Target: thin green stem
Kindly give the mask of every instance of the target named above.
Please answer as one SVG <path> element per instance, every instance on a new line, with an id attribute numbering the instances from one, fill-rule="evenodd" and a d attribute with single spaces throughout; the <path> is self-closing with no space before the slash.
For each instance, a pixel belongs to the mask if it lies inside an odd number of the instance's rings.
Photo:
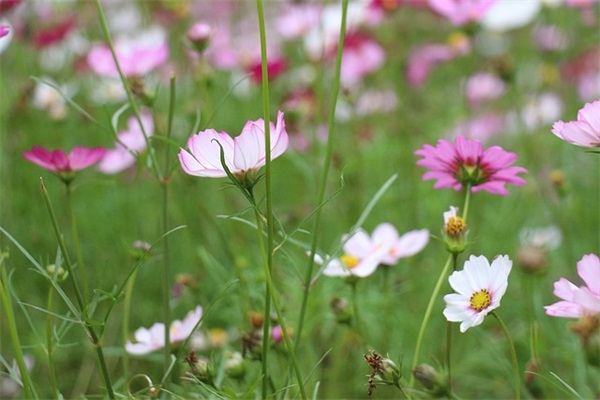
<path id="1" fill-rule="evenodd" d="M 505 335 L 509 345 L 513 367 L 514 373 L 515 397 L 516 400 L 520 400 L 520 373 L 519 368 L 518 361 L 515 348 L 510 334 L 505 324 L 495 312 L 489 313 L 494 316 L 500 325 Z"/>
<path id="2" fill-rule="evenodd" d="M 10 336 L 15 357 L 21 376 L 25 398 L 29 399 L 33 398 L 33 388 L 31 379 L 24 358 L 21 347 L 12 304 L 9 291 L 4 287 L 8 288 L 8 278 L 4 264 L 5 254 L 0 254 L 0 272 L 2 281 L 0 283 L 0 299 L 4 307 L 4 312 L 8 326 Z"/>
<path id="3" fill-rule="evenodd" d="M 96 351 L 101 370 L 101 373 L 105 383 L 109 398 L 114 399 L 115 397 L 103 354 L 100 340 L 93 328 L 89 323 L 86 309 L 79 286 L 73 272 L 72 264 L 69 256 L 62 236 L 59 229 L 55 213 L 50 200 L 48 192 L 42 179 L 40 178 L 43 195 L 48 209 L 55 234 L 73 287 L 81 313 L 81 318 L 90 340 Z"/>
<path id="4" fill-rule="evenodd" d="M 360 318 L 359 311 L 357 295 L 357 288 L 358 280 L 350 282 L 352 292 L 352 296 L 353 318 L 353 322 L 354 330 L 361 340 L 361 342 L 366 342 L 366 338 L 364 335 L 364 331 L 362 328 L 362 322 Z"/>
<path id="5" fill-rule="evenodd" d="M 262 86 L 263 116 L 265 140 L 265 177 L 266 199 L 266 218 L 267 232 L 266 255 L 264 245 L 262 245 L 265 270 L 267 277 L 264 314 L 262 364 L 263 371 L 262 392 L 263 399 L 267 397 L 268 385 L 268 355 L 269 331 L 270 323 L 269 319 L 270 311 L 270 301 L 269 297 L 273 297 L 268 283 L 271 277 L 273 263 L 274 231 L 272 201 L 271 180 L 272 176 L 271 153 L 270 108 L 268 73 L 268 62 L 266 40 L 266 33 L 264 12 L 262 0 L 256 0 L 260 38 L 261 56 Z M 257 221 L 257 228 L 261 226 L 261 217 L 259 212 L 255 206 L 255 210 Z M 262 240 L 262 229 L 258 229 L 258 233 Z M 302 380 L 298 383 L 302 387 Z"/>
<path id="6" fill-rule="evenodd" d="M 128 280 L 125 293 L 124 302 L 123 320 L 122 329 L 123 343 L 126 343 L 129 339 L 129 324 L 131 308 L 133 290 L 137 274 L 137 268 Z M 127 382 L 129 378 L 128 371 L 128 362 L 129 358 L 127 352 L 123 352 L 122 357 L 122 363 L 124 379 Z"/>
<path id="7" fill-rule="evenodd" d="M 49 370 L 50 380 L 50 384 L 53 395 L 59 398 L 58 386 L 57 385 L 54 361 L 53 353 L 54 351 L 54 337 L 53 333 L 54 323 L 54 318 L 51 313 L 53 306 L 53 298 L 54 288 L 50 287 L 48 292 L 47 307 L 47 311 L 48 311 L 46 323 L 47 347 L 48 364 Z M 53 279 L 56 279 L 56 274 L 55 272 Z"/>
<path id="8" fill-rule="evenodd" d="M 88 285 L 88 281 L 86 269 L 83 260 L 81 246 L 81 242 L 79 236 L 78 226 L 74 209 L 72 195 L 72 189 L 71 182 L 65 182 L 66 189 L 67 205 L 69 210 L 71 222 L 72 235 L 72 239 L 74 244 L 77 264 L 81 272 L 81 277 L 83 289 L 84 302 L 88 298 L 89 292 Z"/>
<path id="9" fill-rule="evenodd" d="M 280 309 L 268 264 L 263 262 L 268 294 L 270 298 L 276 313 L 279 325 L 281 326 L 285 344 L 292 361 L 292 365 L 296 375 L 301 396 L 303 400 L 308 399 L 304 387 L 304 383 L 297 359 L 294 347 L 289 337 L 286 324 Z M 265 251 L 265 245 L 262 230 L 262 218 L 256 206 L 254 207 L 259 241 L 259 245 L 263 259 L 265 261 L 267 257 Z M 263 355 L 265 354 L 264 347 L 268 347 L 268 341 L 263 336 Z M 266 365 L 263 364 L 263 380 L 268 380 L 266 376 Z M 269 315 L 265 315 L 265 325 L 268 324 Z M 263 398 L 266 398 L 266 391 L 263 389 Z M 270 336 L 267 331 L 267 338 Z M 269 303 L 266 298 L 265 303 Z"/>
<path id="10" fill-rule="evenodd" d="M 389 346 L 390 332 L 392 332 L 392 324 L 393 320 L 392 315 L 392 291 L 390 273 L 391 268 L 386 265 L 382 265 L 383 271 L 383 283 L 384 303 L 383 308 L 385 317 L 384 318 L 384 326 L 383 349 L 388 349 Z"/>
<path id="11" fill-rule="evenodd" d="M 464 205 L 463 207 L 462 218 L 465 224 L 467 222 L 467 218 L 470 204 L 471 191 L 471 187 L 472 186 L 468 185 L 466 186 L 465 197 Z"/>
<path id="12" fill-rule="evenodd" d="M 346 25 L 348 4 L 348 0 L 342 0 L 342 11 L 340 31 L 336 58 L 335 75 L 332 84 L 332 95 L 328 120 L 328 135 L 324 163 L 317 198 L 317 207 L 319 207 L 315 213 L 313 226 L 311 231 L 312 239 L 310 253 L 304 284 L 304 289 L 296 333 L 295 343 L 297 348 L 301 338 L 311 286 L 311 282 L 314 268 L 314 260 L 316 253 L 320 221 L 322 208 L 321 206 L 324 200 L 327 186 L 327 180 L 332 161 L 334 146 L 335 113 L 340 85 L 341 67 L 342 55 L 346 31 Z"/>
<path id="13" fill-rule="evenodd" d="M 162 274 L 163 315 L 165 340 L 164 355 L 164 364 L 165 370 L 169 367 L 170 363 L 171 350 L 170 335 L 170 274 L 170 251 L 168 237 L 164 237 L 164 244 L 163 265 Z M 162 227 L 164 232 L 168 232 L 168 226 L 169 222 L 168 215 L 168 183 L 161 183 L 162 201 Z"/>
<path id="14" fill-rule="evenodd" d="M 432 293 L 420 328 L 415 348 L 411 369 L 412 372 L 417 366 L 419 359 L 421 346 L 425 331 L 432 313 L 434 304 L 438 297 L 441 287 L 451 268 L 452 262 L 452 255 L 449 255 Z M 409 384 L 412 388 L 414 384 L 414 375 L 411 371 L 411 378 Z"/>
<path id="15" fill-rule="evenodd" d="M 439 294 L 443 280 L 445 279 L 450 269 L 450 265 L 455 271 L 457 262 L 458 254 L 451 253 L 448 257 L 445 265 L 441 273 L 435 286 L 423 319 L 417 340 L 411 371 L 415 369 L 417 365 L 420 352 L 421 345 L 426 327 L 430 318 L 434 303 Z M 469 209 L 471 192 L 471 186 L 467 185 L 465 189 L 465 198 L 462 216 L 464 222 L 466 223 Z M 415 380 L 414 374 L 411 373 L 411 376 L 409 386 L 413 387 Z"/>

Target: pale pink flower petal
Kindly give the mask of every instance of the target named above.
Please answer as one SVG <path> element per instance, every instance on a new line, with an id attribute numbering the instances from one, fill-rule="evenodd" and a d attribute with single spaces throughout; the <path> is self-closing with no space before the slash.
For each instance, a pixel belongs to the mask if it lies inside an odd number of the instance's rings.
<path id="1" fill-rule="evenodd" d="M 579 318 L 600 313 L 600 258 L 595 254 L 587 254 L 577 264 L 578 273 L 587 286 L 578 287 L 564 278 L 560 278 L 554 285 L 554 294 L 558 297 L 563 300 L 548 306 L 545 306 L 546 314 L 553 316 L 571 318 Z"/>
<path id="2" fill-rule="evenodd" d="M 182 168 L 187 174 L 206 177 L 223 177 L 227 175 L 221 163 L 221 151 L 219 143 L 222 147 L 226 165 L 232 174 L 236 175 L 258 170 L 266 164 L 264 123 L 263 118 L 255 121 L 247 121 L 240 135 L 234 138 L 223 132 L 219 133 L 213 129 L 202 131 L 190 137 L 187 142 L 189 151 L 182 149 L 178 155 Z M 288 146 L 289 141 L 283 118 L 283 113 L 279 110 L 277 120 L 277 125 L 270 124 L 271 140 L 271 160 L 284 153 Z"/>
<path id="3" fill-rule="evenodd" d="M 590 103 L 588 103 L 578 112 L 577 121 L 566 122 L 560 121 L 555 122 L 552 128 L 552 133 L 567 142 L 578 146 L 587 147 L 600 147 L 600 99 Z"/>

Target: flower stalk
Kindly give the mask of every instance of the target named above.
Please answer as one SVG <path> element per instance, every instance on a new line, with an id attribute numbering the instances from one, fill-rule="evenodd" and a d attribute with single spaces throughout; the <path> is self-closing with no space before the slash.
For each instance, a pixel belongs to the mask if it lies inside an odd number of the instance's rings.
<path id="1" fill-rule="evenodd" d="M 489 313 L 494 316 L 500 325 L 505 335 L 508 342 L 511 354 L 511 358 L 514 372 L 515 398 L 516 400 L 520 400 L 520 373 L 519 368 L 518 361 L 515 348 L 510 334 L 506 326 L 499 316 L 494 312 Z"/>
<path id="2" fill-rule="evenodd" d="M 4 262 L 6 255 L 5 253 L 0 253 L 0 276 L 2 281 L 0 283 L 0 299 L 4 307 L 4 312 L 8 326 L 10 336 L 15 357 L 21 376 L 25 398 L 29 399 L 33 398 L 33 385 L 24 358 L 19 339 L 19 335 L 17 329 L 16 322 L 9 291 L 7 290 L 9 282 Z"/>

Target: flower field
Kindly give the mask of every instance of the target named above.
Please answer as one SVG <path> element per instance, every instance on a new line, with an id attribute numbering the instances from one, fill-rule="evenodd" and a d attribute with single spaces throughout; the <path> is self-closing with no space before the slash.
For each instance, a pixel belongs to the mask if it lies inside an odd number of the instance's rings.
<path id="1" fill-rule="evenodd" d="M 600 3 L 595 0 L 377 0 L 307 1 L 267 0 L 42 1 L 0 0 L 0 398 L 327 399 L 382 398 L 597 399 L 600 395 L 600 45 Z"/>

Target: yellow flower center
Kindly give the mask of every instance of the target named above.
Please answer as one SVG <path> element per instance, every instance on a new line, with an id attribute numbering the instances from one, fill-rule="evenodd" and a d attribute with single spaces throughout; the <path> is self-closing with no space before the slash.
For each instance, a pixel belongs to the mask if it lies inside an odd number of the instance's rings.
<path id="1" fill-rule="evenodd" d="M 461 217 L 455 216 L 451 216 L 448 220 L 445 227 L 445 232 L 450 236 L 457 236 L 461 234 L 467 227 L 466 223 L 464 221 Z"/>
<path id="2" fill-rule="evenodd" d="M 448 36 L 447 41 L 446 41 L 448 45 L 455 48 L 459 48 L 463 46 L 468 40 L 468 38 L 464 33 L 460 32 L 454 32 Z"/>
<path id="3" fill-rule="evenodd" d="M 473 294 L 470 299 L 470 304 L 472 308 L 478 311 L 481 311 L 489 306 L 491 302 L 491 296 L 487 289 L 483 289 Z"/>
<path id="4" fill-rule="evenodd" d="M 360 260 L 357 257 L 349 255 L 344 255 L 340 257 L 341 261 L 345 264 L 348 269 L 352 269 L 358 265 Z"/>

